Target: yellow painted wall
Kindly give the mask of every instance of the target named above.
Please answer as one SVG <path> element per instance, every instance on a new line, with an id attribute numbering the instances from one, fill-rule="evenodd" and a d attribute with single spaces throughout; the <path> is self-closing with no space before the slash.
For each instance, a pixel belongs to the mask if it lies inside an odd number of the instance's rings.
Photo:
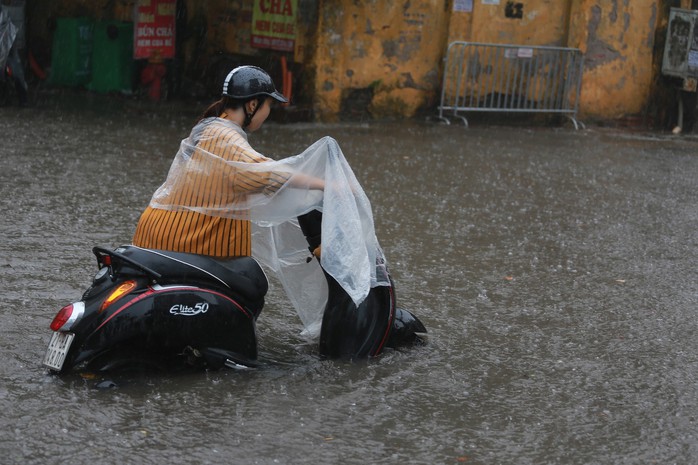
<path id="1" fill-rule="evenodd" d="M 659 9 L 657 0 L 608 1 L 594 0 L 574 0 L 571 13 L 569 46 L 581 49 L 585 56 L 585 65 L 580 102 L 581 115 L 593 118 L 612 119 L 642 113 L 649 101 L 654 70 L 653 65 L 654 33 L 658 23 Z"/>
<path id="2" fill-rule="evenodd" d="M 385 2 L 366 0 L 325 0 L 321 3 L 316 64 L 315 109 L 319 119 L 336 119 L 349 89 L 362 88 L 374 85 L 374 95 L 368 110 L 375 116 L 413 116 L 420 106 L 431 103 L 440 90 L 441 61 L 448 43 L 456 40 L 503 44 L 567 46 L 581 49 L 585 56 L 585 67 L 579 106 L 581 118 L 611 119 L 643 112 L 652 92 L 654 33 L 658 23 L 658 0 L 519 0 L 523 5 L 523 18 L 505 17 L 505 0 L 493 5 L 474 0 L 471 12 L 454 11 L 454 1 Z"/>
<path id="3" fill-rule="evenodd" d="M 611 119 L 639 113 L 646 107 L 652 87 L 653 70 L 654 33 L 658 23 L 658 0 L 519 0 L 523 5 L 523 19 L 506 18 L 504 12 L 505 0 L 498 5 L 483 4 L 481 0 L 474 0 L 472 13 L 454 12 L 449 24 L 449 42 L 456 40 L 502 44 L 545 45 L 579 48 L 585 54 L 585 65 L 579 107 L 581 117 Z"/>
<path id="4" fill-rule="evenodd" d="M 453 12 L 453 21 L 459 16 L 470 16 L 471 24 L 467 36 L 460 34 L 460 29 L 451 27 L 450 35 L 453 40 L 457 40 L 501 44 L 519 44 L 535 46 L 563 46 L 566 39 L 567 19 L 569 15 L 569 0 L 521 0 L 514 3 L 522 3 L 523 18 L 513 18 L 505 16 L 505 5 L 507 1 L 503 0 L 497 4 L 485 4 L 478 0 L 473 0 L 473 9 L 472 13 Z"/>
<path id="5" fill-rule="evenodd" d="M 351 89 L 371 89 L 374 94 L 366 110 L 375 117 L 409 117 L 414 115 L 420 107 L 433 103 L 440 83 L 439 79 L 441 62 L 445 48 L 448 28 L 448 0 L 428 0 L 393 2 L 378 0 L 321 0 L 318 25 L 317 44 L 314 61 L 315 71 L 314 111 L 320 120 L 338 119 L 343 99 L 347 99 Z"/>

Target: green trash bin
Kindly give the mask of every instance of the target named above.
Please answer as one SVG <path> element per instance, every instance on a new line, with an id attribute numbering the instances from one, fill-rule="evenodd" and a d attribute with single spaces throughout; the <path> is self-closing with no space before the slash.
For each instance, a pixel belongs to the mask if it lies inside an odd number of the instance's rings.
<path id="1" fill-rule="evenodd" d="M 51 67 L 48 82 L 55 85 L 62 85 L 75 87 L 87 84 L 90 80 L 93 37 L 93 22 L 87 18 L 58 18 L 56 24 L 53 39 Z"/>
<path id="2" fill-rule="evenodd" d="M 116 91 L 127 93 L 132 92 L 134 67 L 133 52 L 133 23 L 129 22 L 109 21 L 100 21 L 95 24 L 93 37 L 92 62 L 92 69 L 91 80 L 87 87 L 91 90 L 103 93 Z"/>

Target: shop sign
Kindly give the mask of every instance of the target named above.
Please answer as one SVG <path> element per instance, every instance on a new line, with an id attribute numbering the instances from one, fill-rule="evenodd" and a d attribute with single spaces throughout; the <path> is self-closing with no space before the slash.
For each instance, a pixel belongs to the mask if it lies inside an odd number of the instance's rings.
<path id="1" fill-rule="evenodd" d="M 136 5 L 134 35 L 134 58 L 138 59 L 159 57 L 164 59 L 175 58 L 175 26 L 176 0 L 137 0 Z"/>
<path id="2" fill-rule="evenodd" d="M 297 9 L 298 4 L 298 0 L 254 0 L 251 45 L 257 48 L 271 49 L 281 51 L 293 51 L 295 46 Z"/>

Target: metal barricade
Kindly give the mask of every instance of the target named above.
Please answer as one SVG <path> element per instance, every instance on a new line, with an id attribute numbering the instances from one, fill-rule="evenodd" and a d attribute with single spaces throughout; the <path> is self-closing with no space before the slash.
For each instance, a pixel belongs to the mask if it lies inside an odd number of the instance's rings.
<path id="1" fill-rule="evenodd" d="M 565 115 L 573 122 L 575 129 L 585 126 L 577 118 L 578 106 L 583 68 L 583 55 L 579 49 L 557 47 L 505 45 L 467 42 L 451 42 L 446 53 L 441 99 L 439 107 L 439 118 L 449 124 L 448 116 L 461 119 L 467 128 L 468 122 L 462 112 L 556 113 Z"/>

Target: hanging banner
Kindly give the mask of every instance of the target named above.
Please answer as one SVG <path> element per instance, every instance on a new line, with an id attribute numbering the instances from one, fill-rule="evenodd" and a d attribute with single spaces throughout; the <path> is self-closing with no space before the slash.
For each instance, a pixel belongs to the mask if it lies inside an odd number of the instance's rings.
<path id="1" fill-rule="evenodd" d="M 271 49 L 281 51 L 293 51 L 295 46 L 297 8 L 298 0 L 254 0 L 251 43 L 252 47 Z"/>
<path id="2" fill-rule="evenodd" d="M 175 58 L 175 28 L 176 0 L 137 0 L 136 5 L 134 36 L 134 59 Z"/>

